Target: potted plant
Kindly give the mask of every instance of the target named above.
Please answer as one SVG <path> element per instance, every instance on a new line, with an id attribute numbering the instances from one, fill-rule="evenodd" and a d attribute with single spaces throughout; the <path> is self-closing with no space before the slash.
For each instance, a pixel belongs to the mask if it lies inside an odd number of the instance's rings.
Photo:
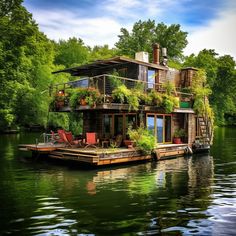
<path id="1" fill-rule="evenodd" d="M 174 133 L 173 142 L 173 143 L 177 144 L 181 144 L 182 142 L 181 138 L 185 136 L 185 130 L 183 129 L 176 129 Z"/>
<path id="2" fill-rule="evenodd" d="M 95 107 L 97 102 L 99 102 L 101 97 L 99 92 L 97 89 L 93 88 L 78 88 L 73 91 L 70 98 L 70 105 L 74 110 L 78 104 L 79 105 L 83 106 L 88 105 L 91 107 Z"/>

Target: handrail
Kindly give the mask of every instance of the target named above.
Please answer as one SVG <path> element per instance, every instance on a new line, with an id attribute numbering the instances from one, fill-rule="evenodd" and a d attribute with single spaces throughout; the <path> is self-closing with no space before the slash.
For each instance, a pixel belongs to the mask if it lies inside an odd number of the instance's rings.
<path id="1" fill-rule="evenodd" d="M 120 79 L 124 81 L 128 81 L 136 83 L 142 83 L 146 85 L 150 85 L 149 84 L 153 85 L 153 88 L 159 88 L 163 87 L 163 83 L 155 83 L 146 81 L 131 79 L 132 78 L 122 77 L 118 76 L 109 74 L 101 74 L 103 75 L 99 75 L 91 77 L 87 77 L 76 80 L 63 83 L 58 83 L 51 86 L 51 89 L 56 88 L 60 86 L 64 86 L 64 90 L 66 85 L 71 85 L 74 83 L 85 80 L 89 80 L 89 81 L 99 78 L 97 79 L 102 79 L 104 80 L 104 84 L 106 84 L 106 77 L 108 77 L 108 78 L 112 76 L 113 77 Z M 175 87 L 175 93 L 182 95 L 193 96 L 193 94 L 191 93 L 189 93 L 178 91 L 182 88 L 178 87 Z"/>

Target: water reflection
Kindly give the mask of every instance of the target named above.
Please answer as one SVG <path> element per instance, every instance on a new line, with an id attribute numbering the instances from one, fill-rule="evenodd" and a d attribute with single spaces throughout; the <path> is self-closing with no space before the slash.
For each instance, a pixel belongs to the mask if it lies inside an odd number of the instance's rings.
<path id="1" fill-rule="evenodd" d="M 148 163 L 125 166 L 120 166 L 94 170 L 82 170 L 45 162 L 22 162 L 22 156 L 18 156 L 15 143 L 23 138 L 3 139 L 0 145 L 2 158 L 0 158 L 0 180 L 1 188 L 0 201 L 2 205 L 0 211 L 1 223 L 0 234 L 33 235 L 124 235 L 219 235 L 224 234 L 231 235 L 235 232 L 236 212 L 236 167 L 235 158 L 236 154 L 235 139 L 227 137 L 229 131 L 224 131 L 217 135 L 220 149 L 213 147 L 211 155 L 186 158 L 182 157 L 155 163 Z M 226 151 L 224 156 L 225 141 L 230 147 L 230 152 Z"/>

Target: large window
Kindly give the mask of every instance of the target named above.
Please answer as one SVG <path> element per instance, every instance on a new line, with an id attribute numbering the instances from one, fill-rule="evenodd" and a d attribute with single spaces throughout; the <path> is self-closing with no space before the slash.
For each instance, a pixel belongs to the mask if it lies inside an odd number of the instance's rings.
<path id="1" fill-rule="evenodd" d="M 171 141 L 171 115 L 149 114 L 147 116 L 147 129 L 152 131 L 158 143 L 170 143 Z"/>
<path id="2" fill-rule="evenodd" d="M 125 113 L 121 114 L 104 114 L 103 119 L 103 137 L 107 138 L 115 136 L 119 134 L 120 134 L 124 137 L 122 138 L 126 138 L 128 129 L 129 127 L 136 128 L 137 126 L 137 116 L 136 114 L 128 113 Z"/>

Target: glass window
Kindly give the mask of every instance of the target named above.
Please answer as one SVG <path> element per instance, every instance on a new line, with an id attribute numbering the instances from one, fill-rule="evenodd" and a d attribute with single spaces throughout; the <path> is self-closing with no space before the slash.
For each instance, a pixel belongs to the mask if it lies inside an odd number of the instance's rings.
<path id="1" fill-rule="evenodd" d="M 155 121 L 154 117 L 155 119 L 154 115 L 148 115 L 147 118 L 147 129 L 151 131 L 152 131 L 153 135 L 155 132 Z"/>
<path id="2" fill-rule="evenodd" d="M 171 116 L 165 116 L 165 142 L 171 142 Z"/>
<path id="3" fill-rule="evenodd" d="M 115 115 L 114 122 L 114 134 L 115 136 L 119 134 L 123 135 L 123 115 Z"/>
<path id="4" fill-rule="evenodd" d="M 159 143 L 163 143 L 163 116 L 157 116 L 156 121 L 156 126 L 157 142 Z"/>
<path id="5" fill-rule="evenodd" d="M 112 135 L 112 115 L 104 115 L 104 135 L 106 138 L 110 138 Z"/>
<path id="6" fill-rule="evenodd" d="M 155 70 L 148 70 L 148 76 L 147 80 L 148 84 L 148 88 L 153 89 L 155 84 Z"/>

